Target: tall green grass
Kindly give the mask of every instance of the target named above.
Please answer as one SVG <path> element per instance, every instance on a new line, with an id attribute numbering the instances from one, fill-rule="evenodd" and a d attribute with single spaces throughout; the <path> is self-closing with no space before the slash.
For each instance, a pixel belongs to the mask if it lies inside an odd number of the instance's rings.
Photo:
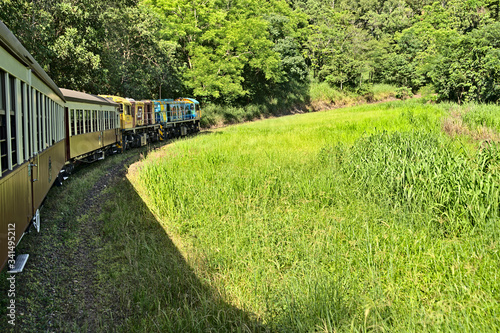
<path id="1" fill-rule="evenodd" d="M 396 93 L 397 87 L 387 84 L 375 84 L 367 87 L 367 90 L 362 94 L 361 94 L 347 90 L 340 90 L 337 88 L 331 87 L 328 83 L 324 82 L 319 83 L 313 82 L 310 87 L 310 97 L 312 105 L 320 104 L 323 103 L 339 105 L 350 105 L 362 102 L 369 102 L 380 101 L 395 97 Z"/>
<path id="2" fill-rule="evenodd" d="M 478 104 L 470 103 L 461 108 L 462 112 L 462 117 L 465 123 L 471 127 L 471 128 L 476 129 L 479 127 L 487 127 L 492 129 L 498 133 L 500 132 L 500 113 L 498 105 L 488 104 Z"/>
<path id="3" fill-rule="evenodd" d="M 498 232 L 499 152 L 494 144 L 476 152 L 441 133 L 441 119 L 448 113 L 445 108 L 408 101 L 305 114 L 234 126 L 186 140 L 179 141 L 157 154 L 151 154 L 139 167 L 137 175 L 130 178 L 166 231 L 174 238 L 197 277 L 219 291 L 226 302 L 253 314 L 272 331 L 290 332 L 331 331 L 495 331 L 500 325 Z"/>

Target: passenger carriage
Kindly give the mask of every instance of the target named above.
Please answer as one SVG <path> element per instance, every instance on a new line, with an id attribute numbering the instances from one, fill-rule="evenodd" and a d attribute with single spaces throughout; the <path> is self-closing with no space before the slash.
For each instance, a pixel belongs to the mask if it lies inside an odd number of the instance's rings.
<path id="1" fill-rule="evenodd" d="M 102 97 L 81 92 L 65 89 L 60 89 L 66 99 L 65 112 L 67 126 L 66 131 L 66 161 L 78 161 L 92 162 L 96 160 L 104 158 L 105 155 L 116 151 L 116 145 L 119 140 L 120 132 L 120 123 L 119 104 Z"/>
<path id="2" fill-rule="evenodd" d="M 0 266 L 4 267 L 8 258 L 8 270 L 14 270 L 12 244 L 17 244 L 33 219 L 39 229 L 38 210 L 48 191 L 56 180 L 65 162 L 64 96 L 56 85 L 4 24 L 0 21 Z M 24 260 L 18 257 L 17 264 L 22 265 Z"/>

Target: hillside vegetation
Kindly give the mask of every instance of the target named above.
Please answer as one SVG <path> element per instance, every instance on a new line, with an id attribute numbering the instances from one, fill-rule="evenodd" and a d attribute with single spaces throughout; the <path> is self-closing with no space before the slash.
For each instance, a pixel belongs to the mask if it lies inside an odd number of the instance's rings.
<path id="1" fill-rule="evenodd" d="M 188 264 L 203 283 L 219 292 L 224 301 L 252 314 L 267 330 L 288 332 L 330 331 L 494 331 L 500 326 L 498 234 L 500 183 L 500 153 L 497 145 L 484 140 L 499 132 L 498 107 L 469 104 L 462 107 L 452 104 L 432 105 L 413 100 L 372 105 L 285 117 L 228 127 L 174 143 L 153 154 L 132 169 L 128 177 L 159 223 L 181 251 Z M 155 317 L 159 327 L 167 327 L 172 314 Z M 162 279 L 151 270 L 149 279 Z"/>
<path id="2" fill-rule="evenodd" d="M 326 85 L 336 91 L 331 97 L 339 104 L 338 99 L 371 99 L 375 84 L 393 85 L 402 95 L 414 93 L 423 88 L 437 93 L 435 98 L 457 102 L 497 102 L 500 96 L 500 21 L 498 0 L 453 0 L 445 1 L 423 0 L 281 0 L 261 1 L 255 0 L 209 1 L 177 0 L 54 0 L 31 1 L 25 0 L 1 0 L 0 17 L 21 41 L 60 87 L 94 93 L 117 94 L 138 99 L 169 98 L 185 95 L 199 99 L 205 105 L 224 106 L 230 113 L 250 104 L 260 110 L 288 111 L 292 108 L 306 110 L 324 95 L 315 95 L 316 88 Z M 252 112 L 245 112 L 248 117 L 256 115 Z"/>

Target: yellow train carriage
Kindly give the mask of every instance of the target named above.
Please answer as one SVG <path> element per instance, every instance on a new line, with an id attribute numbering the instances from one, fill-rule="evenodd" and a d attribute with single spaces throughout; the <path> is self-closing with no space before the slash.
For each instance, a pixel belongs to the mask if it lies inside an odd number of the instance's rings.
<path id="1" fill-rule="evenodd" d="M 119 112 L 120 116 L 120 125 L 121 129 L 130 129 L 134 127 L 134 118 L 132 114 L 132 103 L 127 99 L 122 97 L 110 95 L 99 95 L 99 96 L 115 102 L 120 104 Z"/>
<path id="2" fill-rule="evenodd" d="M 7 266 L 7 270 L 15 272 L 20 271 L 27 259 L 27 255 L 18 255 L 15 248 L 32 221 L 39 230 L 40 224 L 38 210 L 52 184 L 58 179 L 59 173 L 65 163 L 64 97 L 56 85 L 4 24 L 0 21 L 0 195 L 0 270 Z"/>

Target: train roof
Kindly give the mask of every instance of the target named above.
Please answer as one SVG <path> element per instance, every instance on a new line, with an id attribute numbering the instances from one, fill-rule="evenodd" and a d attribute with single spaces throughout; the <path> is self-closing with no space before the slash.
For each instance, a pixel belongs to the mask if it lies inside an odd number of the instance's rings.
<path id="1" fill-rule="evenodd" d="M 99 97 L 102 97 L 108 99 L 106 100 L 111 100 L 117 103 L 123 104 L 126 105 L 132 105 L 132 103 L 127 99 L 123 97 L 111 95 L 99 95 Z"/>
<path id="2" fill-rule="evenodd" d="M 200 104 L 198 101 L 192 98 L 180 97 L 182 98 L 178 98 L 181 99 L 187 100 L 195 104 Z"/>
<path id="3" fill-rule="evenodd" d="M 65 100 L 63 95 L 58 87 L 20 42 L 2 21 L 0 21 L 0 46 L 1 46 L 22 64 L 31 69 L 34 74 L 39 78 L 48 86 L 63 100 Z"/>
<path id="4" fill-rule="evenodd" d="M 66 101 L 73 102 L 87 103 L 94 104 L 105 105 L 118 106 L 118 104 L 110 100 L 100 96 L 95 95 L 77 91 L 62 88 L 60 89 L 66 100 Z"/>

